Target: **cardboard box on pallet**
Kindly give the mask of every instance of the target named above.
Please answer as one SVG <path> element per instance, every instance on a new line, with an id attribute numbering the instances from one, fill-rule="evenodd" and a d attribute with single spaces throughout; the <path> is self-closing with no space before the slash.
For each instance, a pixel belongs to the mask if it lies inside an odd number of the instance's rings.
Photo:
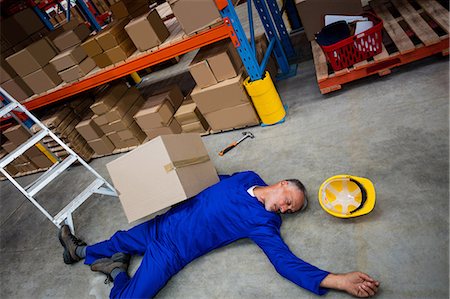
<path id="1" fill-rule="evenodd" d="M 127 112 L 138 100 L 141 96 L 139 90 L 134 87 L 130 88 L 126 92 L 118 102 L 110 111 L 105 114 L 106 118 L 109 123 L 122 119 L 122 118 Z"/>
<path id="2" fill-rule="evenodd" d="M 204 114 L 204 116 L 210 126 L 212 130 L 225 130 L 229 129 L 238 128 L 244 126 L 259 125 L 259 119 L 254 109 L 254 108 L 251 102 L 211 112 Z"/>
<path id="3" fill-rule="evenodd" d="M 89 57 L 93 58 L 93 57 L 103 53 L 103 49 L 100 46 L 95 37 L 92 37 L 90 38 L 81 44 L 81 46 Z"/>
<path id="4" fill-rule="evenodd" d="M 3 131 L 3 135 L 11 142 L 15 145 L 17 146 L 23 143 L 28 140 L 31 136 L 29 132 L 19 124 L 17 124 Z M 5 146 L 5 144 L 1 145 L 7 150 L 8 150 Z"/>
<path id="5" fill-rule="evenodd" d="M 117 132 L 119 131 L 126 130 L 131 126 L 134 121 L 135 121 L 133 117 L 140 109 L 144 101 L 142 97 L 140 97 L 136 102 L 127 112 L 123 118 L 119 120 L 108 124 L 110 128 Z"/>
<path id="6" fill-rule="evenodd" d="M 208 128 L 204 123 L 200 121 L 196 121 L 196 122 L 189 123 L 181 126 L 183 134 L 184 133 L 195 133 L 193 132 L 200 133 L 205 133 Z"/>
<path id="7" fill-rule="evenodd" d="M 15 99 L 19 101 L 19 102 L 24 100 L 33 95 L 33 92 L 23 80 L 22 78 L 17 76 L 18 77 L 16 77 L 1 84 L 0 86 L 7 92 Z"/>
<path id="8" fill-rule="evenodd" d="M 117 46 L 124 40 L 129 37 L 124 29 L 125 25 L 129 22 L 129 18 L 125 18 L 113 23 L 108 28 L 104 29 L 101 33 L 95 36 L 95 38 L 102 49 L 106 51 Z"/>
<path id="9" fill-rule="evenodd" d="M 113 132 L 106 134 L 106 135 L 111 142 L 112 142 L 116 149 L 120 149 L 125 148 L 127 147 L 125 142 L 118 136 L 117 132 Z"/>
<path id="10" fill-rule="evenodd" d="M 131 40 L 130 38 L 125 38 L 119 45 L 112 48 L 106 51 L 105 53 L 112 63 L 117 63 L 123 61 L 136 51 L 136 48 L 134 44 Z"/>
<path id="11" fill-rule="evenodd" d="M 217 81 L 219 82 L 235 77 L 239 74 L 242 67 L 242 61 L 240 57 L 232 43 L 228 39 L 220 42 L 212 44 L 207 57 L 208 64 L 212 71 Z"/>
<path id="12" fill-rule="evenodd" d="M 106 114 L 100 115 L 96 115 L 96 114 L 92 116 L 92 118 L 95 124 L 100 127 L 108 124 L 108 121 L 106 117 Z"/>
<path id="13" fill-rule="evenodd" d="M 146 135 L 151 139 L 161 135 L 172 134 L 180 134 L 182 131 L 181 127 L 174 117 L 172 118 L 167 125 L 162 127 L 143 130 Z"/>
<path id="14" fill-rule="evenodd" d="M 84 51 L 82 47 L 78 46 L 77 46 L 70 48 L 62 52 L 50 60 L 49 63 L 53 65 L 57 72 L 59 72 L 65 70 L 82 62 L 87 56 L 86 52 Z"/>
<path id="15" fill-rule="evenodd" d="M 165 135 L 150 141 L 130 152 L 107 164 L 108 171 L 117 190 L 128 221 L 132 222 L 161 210 L 196 195 L 203 190 L 219 181 L 214 165 L 210 160 L 206 149 L 202 142 L 201 137 L 196 134 L 182 134 L 180 135 Z"/>
<path id="16" fill-rule="evenodd" d="M 315 39 L 315 34 L 321 30 L 324 26 L 324 19 L 325 15 L 333 14 L 336 15 L 359 15 L 363 13 L 362 5 L 360 0 L 341 0 L 337 1 L 329 0 L 296 0 L 296 6 L 308 39 L 311 41 Z"/>
<path id="17" fill-rule="evenodd" d="M 205 0 L 201 1 L 195 0 L 167 0 L 173 12 L 184 31 L 188 35 L 199 31 L 204 28 L 217 22 L 217 20 L 221 18 L 219 11 L 216 5 L 214 0 Z"/>
<path id="18" fill-rule="evenodd" d="M 103 133 L 93 120 L 92 118 L 91 118 L 93 114 L 92 113 L 85 115 L 85 118 L 78 123 L 75 128 L 86 141 L 97 139 L 102 137 Z"/>
<path id="19" fill-rule="evenodd" d="M 156 95 L 147 99 L 144 104 L 139 111 L 134 116 L 134 118 L 138 124 L 143 130 L 147 130 L 161 127 L 166 126 L 171 120 L 175 112 L 171 102 L 167 99 L 165 94 L 159 94 L 161 95 Z"/>
<path id="20" fill-rule="evenodd" d="M 218 83 L 212 86 L 202 89 L 196 86 L 190 95 L 203 115 L 215 111 L 247 103 L 250 101 L 243 85 L 243 77 L 241 73 L 239 76 Z"/>
<path id="21" fill-rule="evenodd" d="M 180 88 L 178 85 L 168 85 L 170 86 L 165 86 L 160 89 L 156 89 L 153 93 L 148 96 L 152 96 L 159 95 L 168 99 L 172 105 L 175 111 L 180 107 L 184 99 L 184 97 Z"/>
<path id="22" fill-rule="evenodd" d="M 125 93 L 129 89 L 125 83 L 120 82 L 107 89 L 104 90 L 103 93 L 98 96 L 98 100 L 92 105 L 90 107 L 95 114 L 100 115 L 107 113 L 111 108 L 115 106 L 115 105 Z"/>
<path id="23" fill-rule="evenodd" d="M 117 133 L 119 137 L 123 140 L 127 140 L 132 138 L 142 136 L 144 133 L 137 123 L 135 122 L 133 122 L 127 130 L 119 131 Z"/>
<path id="24" fill-rule="evenodd" d="M 189 66 L 189 70 L 194 80 L 199 88 L 205 88 L 213 85 L 218 83 L 204 55 L 205 53 L 200 50 L 196 55 Z"/>
<path id="25" fill-rule="evenodd" d="M 83 61 L 78 64 L 73 66 L 58 73 L 63 81 L 66 82 L 70 82 L 75 81 L 85 76 L 96 67 L 96 63 L 90 57 L 86 57 Z"/>
<path id="26" fill-rule="evenodd" d="M 174 116 L 176 118 L 180 125 L 184 125 L 199 121 L 203 119 L 203 115 L 202 115 L 194 102 L 186 102 L 188 103 L 182 102 L 184 103 L 180 107 L 176 112 Z"/>
<path id="27" fill-rule="evenodd" d="M 91 33 L 89 28 L 83 23 L 81 24 L 80 24 L 72 30 L 67 31 L 63 33 L 54 39 L 53 42 L 57 48 L 61 51 L 63 51 L 67 49 L 80 44 L 89 37 L 90 33 Z"/>
<path id="28" fill-rule="evenodd" d="M 167 28 L 156 10 L 153 10 L 147 14 L 134 19 L 129 22 L 125 27 L 126 31 L 136 47 L 142 52 L 152 48 L 159 45 L 167 39 L 170 34 Z"/>
<path id="29" fill-rule="evenodd" d="M 57 55 L 57 53 L 53 47 L 47 39 L 43 39 L 39 41 L 34 43 L 22 50 L 10 56 L 5 59 L 9 64 L 16 72 L 19 76 L 23 77 L 47 65 L 51 59 Z"/>
<path id="30" fill-rule="evenodd" d="M 106 124 L 101 126 L 100 125 L 100 129 L 106 134 L 111 133 L 116 131 L 108 124 Z"/>
<path id="31" fill-rule="evenodd" d="M 47 91 L 59 85 L 62 81 L 61 77 L 59 76 L 54 67 L 50 64 L 49 64 L 40 69 L 36 71 L 23 77 L 23 79 L 25 82 L 32 90 L 35 94 L 39 94 L 43 92 Z"/>
<path id="32" fill-rule="evenodd" d="M 47 168 L 52 166 L 53 164 L 43 153 L 42 155 L 36 156 L 31 158 L 31 161 L 39 168 Z"/>
<path id="33" fill-rule="evenodd" d="M 96 154 L 103 155 L 112 153 L 114 151 L 115 147 L 106 135 L 103 135 L 103 136 L 97 139 L 92 140 L 88 141 L 87 142 L 91 148 L 95 151 Z"/>

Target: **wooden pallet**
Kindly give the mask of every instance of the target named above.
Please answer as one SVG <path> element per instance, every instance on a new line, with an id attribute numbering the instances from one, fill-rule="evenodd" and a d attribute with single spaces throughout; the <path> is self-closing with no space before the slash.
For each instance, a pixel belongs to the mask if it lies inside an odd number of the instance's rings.
<path id="1" fill-rule="evenodd" d="M 318 84 L 322 95 L 340 89 L 342 84 L 375 74 L 383 76 L 391 73 L 392 68 L 418 60 L 439 53 L 445 56 L 449 54 L 449 27 L 448 10 L 435 0 L 373 0 L 366 9 L 374 12 L 382 19 L 384 23 L 382 52 L 374 57 L 356 64 L 351 67 L 335 72 L 331 69 L 321 48 L 314 40 L 311 43 Z"/>

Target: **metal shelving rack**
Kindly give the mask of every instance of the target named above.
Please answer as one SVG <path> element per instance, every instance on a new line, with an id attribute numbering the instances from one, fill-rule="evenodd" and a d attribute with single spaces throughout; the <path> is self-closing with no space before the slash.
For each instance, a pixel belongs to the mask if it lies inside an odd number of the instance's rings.
<path id="1" fill-rule="evenodd" d="M 145 53 L 113 66 L 107 67 L 76 82 L 69 84 L 61 85 L 46 93 L 32 97 L 22 103 L 28 110 L 33 110 L 67 98 L 95 87 L 125 76 L 151 66 L 207 45 L 227 38 L 231 39 L 242 59 L 244 65 L 252 81 L 261 79 L 264 74 L 265 67 L 272 50 L 281 70 L 281 78 L 295 75 L 297 66 L 291 67 L 288 62 L 295 54 L 286 29 L 276 0 L 252 0 L 255 6 L 263 23 L 269 42 L 268 49 L 260 66 L 256 56 L 253 28 L 253 19 L 251 5 L 251 0 L 247 1 L 250 25 L 250 43 L 238 18 L 231 0 L 214 0 L 223 18 L 221 22 L 212 26 L 207 30 L 185 38 L 153 51 L 149 50 Z"/>

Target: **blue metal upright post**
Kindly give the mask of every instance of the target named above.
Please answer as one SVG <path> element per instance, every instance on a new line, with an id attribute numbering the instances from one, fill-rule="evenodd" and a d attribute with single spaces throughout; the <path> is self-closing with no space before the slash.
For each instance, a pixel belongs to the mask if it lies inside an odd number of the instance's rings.
<path id="1" fill-rule="evenodd" d="M 290 22 L 292 30 L 298 30 L 302 28 L 303 26 L 299 17 L 298 12 L 295 6 L 294 0 L 284 0 L 285 5 L 284 9 L 285 8 L 289 22 Z M 283 14 L 284 10 L 280 13 Z"/>
<path id="2" fill-rule="evenodd" d="M 275 39 L 274 52 L 277 62 L 283 74 L 289 74 L 291 70 L 290 69 L 288 61 L 285 53 L 277 34 L 277 32 L 273 23 L 270 15 L 268 9 L 264 0 L 254 0 L 255 6 L 258 12 L 262 23 L 263 23 L 269 42 L 273 39 Z"/>
<path id="3" fill-rule="evenodd" d="M 41 20 L 47 28 L 51 31 L 55 30 L 54 29 L 54 27 L 52 23 L 48 20 L 48 16 L 41 11 L 37 6 L 33 6 L 32 8 L 36 14 Z"/>
<path id="4" fill-rule="evenodd" d="M 240 44 L 240 45 L 237 49 L 251 81 L 258 80 L 262 78 L 262 73 L 261 75 L 259 64 L 257 60 L 256 56 L 251 46 L 248 41 L 247 37 L 244 31 L 237 15 L 234 9 L 232 2 L 228 0 L 228 4 L 225 8 L 221 10 L 222 17 L 228 17 L 230 20 Z"/>
<path id="5" fill-rule="evenodd" d="M 102 29 L 100 25 L 98 23 L 96 19 L 89 10 L 84 0 L 76 0 L 76 2 L 79 7 L 91 25 L 91 26 L 95 28 L 96 31 L 101 31 Z"/>
<path id="6" fill-rule="evenodd" d="M 274 22 L 277 28 L 280 40 L 280 42 L 285 52 L 288 59 L 292 58 L 296 56 L 296 54 L 291 42 L 290 38 L 283 20 L 282 17 L 280 10 L 276 1 L 277 0 L 266 0 Z"/>

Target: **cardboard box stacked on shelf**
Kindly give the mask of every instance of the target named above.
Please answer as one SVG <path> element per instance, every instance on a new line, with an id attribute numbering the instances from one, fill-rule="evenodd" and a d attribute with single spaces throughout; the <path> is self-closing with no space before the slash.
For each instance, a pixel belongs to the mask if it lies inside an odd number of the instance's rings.
<path id="1" fill-rule="evenodd" d="M 100 33 L 84 42 L 81 46 L 90 58 L 92 58 L 99 67 L 103 68 L 122 61 L 126 59 L 136 51 L 136 47 L 129 37 L 124 28 L 128 24 L 129 20 L 128 18 L 124 18 L 113 23 L 107 28 Z"/>
<path id="2" fill-rule="evenodd" d="M 178 134 L 182 132 L 181 126 L 175 118 L 174 116 L 175 112 L 181 105 L 184 98 L 180 88 L 176 85 L 172 85 L 160 91 L 155 92 L 154 94 L 147 98 L 140 110 L 134 115 L 134 118 L 139 127 L 145 132 L 149 140 L 161 135 L 172 134 Z"/>
<path id="3" fill-rule="evenodd" d="M 110 9 L 112 13 L 114 19 L 120 19 L 128 17 L 134 18 L 148 12 L 150 4 L 148 0 L 123 0 L 117 1 L 111 4 Z"/>
<path id="4" fill-rule="evenodd" d="M 98 155 L 110 154 L 116 149 L 128 148 L 142 144 L 145 139 L 145 135 L 135 123 L 133 117 L 143 103 L 143 98 L 136 88 L 128 88 L 125 83 L 121 82 L 115 84 L 108 88 L 98 95 L 97 100 L 90 107 L 93 113 L 93 115 L 87 117 L 76 127 L 77 131 L 85 137 L 89 144 Z"/>
<path id="5" fill-rule="evenodd" d="M 189 67 L 190 72 L 197 84 L 190 95 L 210 126 L 212 130 L 217 131 L 230 129 L 259 124 L 259 119 L 255 111 L 252 103 L 244 88 L 243 83 L 245 76 L 242 69 L 242 62 L 231 42 L 227 41 L 223 41 L 201 48 Z"/>
<path id="6" fill-rule="evenodd" d="M 13 161 L 12 165 L 20 172 L 24 173 L 35 170 L 49 168 L 53 163 L 48 159 L 46 155 L 39 150 L 35 145 L 29 149 L 22 155 Z M 2 148 L 9 153 L 31 138 L 31 134 L 23 127 L 19 123 L 5 130 L 2 134 L 9 140 L 2 144 Z"/>
<path id="7" fill-rule="evenodd" d="M 175 16 L 186 34 L 190 35 L 218 22 L 222 18 L 219 11 L 214 0 L 204 0 L 200 1 L 196 0 L 167 0 Z"/>
<path id="8" fill-rule="evenodd" d="M 20 102 L 24 100 L 33 95 L 33 92 L 17 73 L 11 68 L 7 62 L 2 59 L 0 61 L 0 86 L 14 98 Z"/>
<path id="9" fill-rule="evenodd" d="M 57 73 L 54 67 L 49 62 L 52 58 L 56 56 L 57 52 L 51 43 L 48 39 L 41 39 L 22 50 L 6 58 L 6 61 L 23 80 L 26 84 L 34 93 L 39 94 L 57 86 L 62 82 L 61 78 Z"/>
<path id="10" fill-rule="evenodd" d="M 131 39 L 138 50 L 142 52 L 152 48 L 159 45 L 165 41 L 169 37 L 170 33 L 161 18 L 156 9 L 151 10 L 151 11 L 131 20 L 125 27 L 127 33 Z"/>
<path id="11" fill-rule="evenodd" d="M 92 70 L 96 67 L 95 63 L 86 53 L 81 46 L 77 45 L 66 50 L 62 52 L 53 58 L 50 62 L 54 67 L 64 82 L 70 82 L 75 81 L 85 76 Z"/>
<path id="12" fill-rule="evenodd" d="M 92 148 L 88 145 L 86 141 L 78 132 L 75 128 L 85 114 L 89 111 L 89 107 L 93 101 L 90 97 L 86 97 L 55 108 L 48 112 L 42 117 L 40 117 L 42 123 L 48 128 L 81 157 L 86 161 L 90 160 L 94 154 Z M 59 158 L 63 158 L 68 156 L 68 152 L 50 137 L 46 137 L 42 141 L 53 154 Z M 38 132 L 40 129 L 36 124 L 31 128 L 33 132 Z"/>
<path id="13" fill-rule="evenodd" d="M 195 132 L 200 133 L 205 133 L 209 129 L 209 125 L 193 101 L 190 96 L 188 96 L 177 111 L 174 116 L 180 125 L 183 133 L 191 133 Z"/>

